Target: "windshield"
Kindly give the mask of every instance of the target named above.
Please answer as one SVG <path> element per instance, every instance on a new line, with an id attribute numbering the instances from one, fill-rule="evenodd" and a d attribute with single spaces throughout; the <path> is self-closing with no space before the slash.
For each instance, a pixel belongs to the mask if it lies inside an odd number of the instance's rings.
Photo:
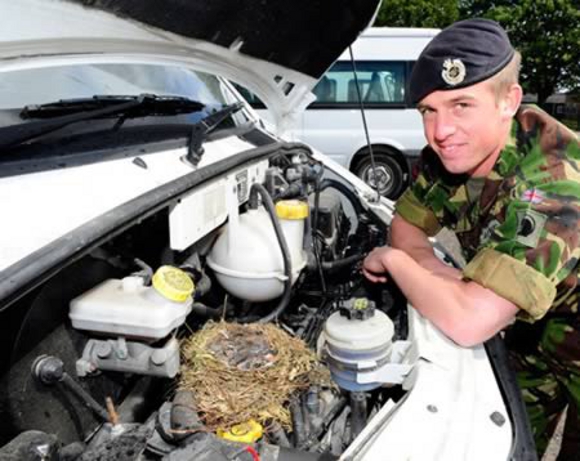
<path id="1" fill-rule="evenodd" d="M 238 101 L 219 78 L 215 76 L 183 67 L 139 64 L 101 64 L 99 65 L 73 65 L 34 69 L 30 69 L 0 73 L 0 109 L 19 109 L 27 105 L 45 104 L 63 99 L 89 98 L 95 95 L 139 95 L 145 93 L 186 97 L 203 103 L 210 111 Z"/>

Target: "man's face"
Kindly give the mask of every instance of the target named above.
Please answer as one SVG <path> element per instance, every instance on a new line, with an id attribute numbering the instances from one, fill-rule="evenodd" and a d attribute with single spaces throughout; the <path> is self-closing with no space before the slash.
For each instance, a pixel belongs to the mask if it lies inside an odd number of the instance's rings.
<path id="1" fill-rule="evenodd" d="M 512 113 L 506 110 L 506 102 L 502 100 L 498 101 L 488 80 L 468 87 L 455 90 L 435 91 L 419 102 L 418 108 L 423 117 L 424 131 L 429 144 L 437 154 L 448 171 L 456 174 L 467 173 L 473 176 L 486 176 L 492 168 L 506 140 L 511 122 Z"/>

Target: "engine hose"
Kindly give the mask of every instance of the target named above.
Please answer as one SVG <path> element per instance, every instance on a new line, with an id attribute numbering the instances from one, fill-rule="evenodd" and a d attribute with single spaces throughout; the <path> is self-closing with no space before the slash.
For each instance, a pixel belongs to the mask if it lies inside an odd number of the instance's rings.
<path id="1" fill-rule="evenodd" d="M 358 253 L 339 260 L 321 262 L 322 270 L 329 271 L 337 269 L 356 263 L 361 260 L 365 257 L 365 255 Z"/>
<path id="2" fill-rule="evenodd" d="M 184 390 L 178 390 L 173 399 L 170 414 L 170 423 L 173 439 L 178 442 L 188 437 L 192 434 L 204 429 L 204 427 L 199 418 L 194 397 L 192 392 Z"/>
<path id="3" fill-rule="evenodd" d="M 276 421 L 272 421 L 269 425 L 268 433 L 270 441 L 276 445 L 281 447 L 288 448 L 292 447 L 285 432 L 280 423 Z"/>
<path id="4" fill-rule="evenodd" d="M 317 430 L 310 434 L 307 439 L 302 446 L 302 449 L 308 450 L 315 445 L 328 429 L 333 422 L 345 408 L 347 404 L 347 397 L 341 396 L 336 402 L 328 411 L 324 417 L 322 418 L 322 422 L 319 426 Z"/>
<path id="5" fill-rule="evenodd" d="M 351 392 L 350 396 L 351 416 L 350 414 L 351 426 L 351 441 L 355 439 L 365 427 L 367 416 L 367 399 L 365 393 L 361 392 Z"/>
<path id="6" fill-rule="evenodd" d="M 292 279 L 290 252 L 276 213 L 273 201 L 270 195 L 264 186 L 258 183 L 254 183 L 251 187 L 249 201 L 251 206 L 257 206 L 257 199 L 256 195 L 260 194 L 263 204 L 269 215 L 272 222 L 279 245 L 282 252 L 284 267 L 284 273 L 286 277 L 284 284 L 284 291 L 278 305 L 274 308 L 272 312 L 261 318 L 256 319 L 258 323 L 267 323 L 277 318 L 285 309 L 289 303 L 291 295 Z M 243 323 L 254 321 L 255 317 L 238 318 L 238 322 Z"/>
<path id="7" fill-rule="evenodd" d="M 145 285 L 149 285 L 150 284 L 154 274 L 152 267 L 145 263 L 145 262 L 138 258 L 134 258 L 134 263 L 142 269 L 141 274 L 143 274 L 143 277 Z"/>
<path id="8" fill-rule="evenodd" d="M 290 404 L 290 408 L 291 412 L 293 429 L 294 435 L 294 443 L 297 448 L 301 448 L 307 440 L 307 436 L 306 427 L 302 406 L 300 400 L 294 399 Z"/>
<path id="9" fill-rule="evenodd" d="M 197 316 L 206 319 L 219 319 L 223 316 L 226 309 L 224 306 L 218 307 L 216 308 L 210 307 L 200 302 L 193 303 L 191 308 L 191 312 Z"/>

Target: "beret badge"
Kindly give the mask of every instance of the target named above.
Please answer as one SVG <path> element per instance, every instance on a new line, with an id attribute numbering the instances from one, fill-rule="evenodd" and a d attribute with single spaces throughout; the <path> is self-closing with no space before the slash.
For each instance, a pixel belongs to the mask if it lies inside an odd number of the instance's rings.
<path id="1" fill-rule="evenodd" d="M 464 63 L 459 59 L 446 59 L 443 64 L 443 69 L 441 75 L 444 81 L 449 85 L 453 86 L 461 83 L 465 79 L 466 73 L 466 69 Z"/>

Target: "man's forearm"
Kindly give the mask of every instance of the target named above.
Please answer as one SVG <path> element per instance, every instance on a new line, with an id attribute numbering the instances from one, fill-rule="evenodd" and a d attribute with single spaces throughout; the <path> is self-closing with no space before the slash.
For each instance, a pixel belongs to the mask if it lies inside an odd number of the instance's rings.
<path id="1" fill-rule="evenodd" d="M 442 275 L 457 279 L 461 279 L 461 271 L 451 267 L 442 262 L 435 254 L 431 244 L 426 234 L 421 230 L 407 222 L 399 216 L 395 216 L 391 228 L 391 243 L 392 247 L 402 250 L 406 253 L 421 266 L 435 274 Z"/>
<path id="2" fill-rule="evenodd" d="M 483 342 L 509 323 L 518 308 L 506 302 L 505 306 L 495 310 L 491 303 L 498 303 L 493 293 L 474 283 L 462 281 L 455 276 L 451 276 L 423 267 L 403 251 L 396 249 L 390 249 L 383 254 L 383 264 L 386 270 L 401 289 L 412 306 L 432 322 L 445 334 L 461 345 L 469 346 Z"/>
<path id="3" fill-rule="evenodd" d="M 404 251 L 396 250 L 387 252 L 382 260 L 387 272 L 394 280 L 406 296 L 409 302 L 423 315 L 431 320 L 449 336 L 446 326 L 452 322 L 456 323 L 464 321 L 461 317 L 463 310 L 464 301 L 459 284 L 465 284 L 456 277 L 449 277 L 422 265 Z"/>

